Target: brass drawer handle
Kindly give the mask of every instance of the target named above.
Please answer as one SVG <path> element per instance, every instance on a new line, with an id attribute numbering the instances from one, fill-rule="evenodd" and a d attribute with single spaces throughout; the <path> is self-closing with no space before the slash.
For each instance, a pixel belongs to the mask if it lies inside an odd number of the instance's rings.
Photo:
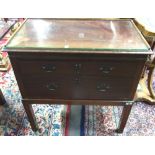
<path id="1" fill-rule="evenodd" d="M 107 67 L 103 66 L 99 68 L 101 72 L 107 74 L 111 72 L 114 68 L 115 67 Z"/>
<path id="2" fill-rule="evenodd" d="M 51 91 L 55 91 L 58 87 L 55 83 L 50 83 L 52 84 L 47 84 L 47 88 Z"/>
<path id="3" fill-rule="evenodd" d="M 80 74 L 80 69 L 82 68 L 82 64 L 78 64 L 78 63 L 74 65 L 74 70 L 76 74 Z"/>
<path id="4" fill-rule="evenodd" d="M 110 89 L 110 86 L 104 83 L 102 84 L 97 85 L 97 91 L 101 92 L 105 92 Z"/>
<path id="5" fill-rule="evenodd" d="M 47 72 L 52 72 L 56 70 L 56 66 L 52 65 L 44 65 L 43 64 L 42 69 Z"/>
<path id="6" fill-rule="evenodd" d="M 80 70 L 82 66 L 83 65 L 78 63 L 74 65 L 75 70 Z"/>

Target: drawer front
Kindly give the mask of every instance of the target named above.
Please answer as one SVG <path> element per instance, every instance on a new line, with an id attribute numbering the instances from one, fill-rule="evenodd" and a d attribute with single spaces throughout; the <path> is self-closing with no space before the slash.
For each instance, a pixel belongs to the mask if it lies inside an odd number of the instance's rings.
<path id="1" fill-rule="evenodd" d="M 65 77 L 62 78 L 58 77 L 46 77 L 42 78 L 38 77 L 34 78 L 29 78 L 25 77 L 23 80 L 25 94 L 24 95 L 25 98 L 48 99 L 52 98 L 55 99 L 80 99 L 78 100 L 87 99 L 92 99 L 119 100 L 132 100 L 131 93 L 130 93 L 133 86 L 133 83 L 134 79 L 130 78 L 111 78 L 113 79 L 105 78 L 85 77 L 75 77 L 71 78 Z"/>
<path id="2" fill-rule="evenodd" d="M 91 76 L 95 75 L 104 76 L 116 76 L 131 77 L 135 76 L 138 71 L 142 69 L 143 63 L 134 61 L 120 61 L 98 60 L 100 61 L 92 60 L 58 60 L 39 60 L 37 61 L 27 60 L 22 61 L 18 60 L 18 65 L 20 73 L 21 74 L 25 76 L 26 75 L 35 75 L 39 76 L 50 75 L 54 76 L 65 75 L 72 75 L 70 76 L 76 75 Z"/>

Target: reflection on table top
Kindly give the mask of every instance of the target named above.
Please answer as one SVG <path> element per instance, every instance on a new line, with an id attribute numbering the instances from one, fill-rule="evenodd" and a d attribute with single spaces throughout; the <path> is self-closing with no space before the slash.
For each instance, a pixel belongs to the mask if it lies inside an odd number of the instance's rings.
<path id="1" fill-rule="evenodd" d="M 55 48 L 64 49 L 79 49 L 83 50 L 87 49 L 106 50 L 136 50 L 147 51 L 149 47 L 143 39 L 133 24 L 130 20 L 113 20 L 85 19 L 87 20 L 81 19 L 28 19 L 23 25 L 20 29 L 9 42 L 5 48 L 12 49 L 25 48 L 47 48 L 51 49 Z"/>

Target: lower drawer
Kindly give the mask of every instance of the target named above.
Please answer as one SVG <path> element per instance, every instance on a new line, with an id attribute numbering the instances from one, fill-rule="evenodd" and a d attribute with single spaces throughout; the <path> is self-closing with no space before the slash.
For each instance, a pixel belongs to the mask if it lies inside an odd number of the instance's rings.
<path id="1" fill-rule="evenodd" d="M 108 79 L 110 78 L 84 77 L 75 77 L 71 78 L 65 77 L 62 78 L 58 77 L 54 77 L 48 78 L 50 77 L 45 77 L 43 78 L 27 78 L 23 79 L 24 89 L 24 94 L 22 94 L 24 98 L 41 99 L 52 99 L 50 98 L 57 99 L 78 99 L 76 100 L 92 99 L 115 100 L 128 100 L 132 99 L 131 91 L 132 91 L 134 79 L 128 78 L 114 78 Z"/>

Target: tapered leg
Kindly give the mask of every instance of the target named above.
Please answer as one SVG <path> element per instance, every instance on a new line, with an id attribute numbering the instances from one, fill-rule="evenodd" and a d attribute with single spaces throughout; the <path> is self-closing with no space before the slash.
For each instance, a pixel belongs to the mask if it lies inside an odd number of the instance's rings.
<path id="1" fill-rule="evenodd" d="M 32 105 L 23 101 L 23 105 L 24 107 L 29 120 L 31 127 L 33 131 L 37 131 L 38 130 L 38 126 L 36 122 L 36 120 L 32 106 Z"/>
<path id="2" fill-rule="evenodd" d="M 123 108 L 122 114 L 120 120 L 119 126 L 117 130 L 116 131 L 116 132 L 121 133 L 122 133 L 126 124 L 131 110 L 132 106 L 133 105 L 125 105 Z"/>

